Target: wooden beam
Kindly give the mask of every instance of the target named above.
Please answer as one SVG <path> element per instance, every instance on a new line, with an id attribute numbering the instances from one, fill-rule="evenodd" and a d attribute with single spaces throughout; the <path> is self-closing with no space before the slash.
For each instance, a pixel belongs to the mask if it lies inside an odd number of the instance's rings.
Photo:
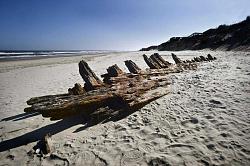
<path id="1" fill-rule="evenodd" d="M 172 64 L 168 62 L 163 59 L 158 53 L 155 53 L 151 55 L 150 58 L 162 68 L 166 68 L 170 66 Z"/>
<path id="2" fill-rule="evenodd" d="M 93 90 L 103 86 L 103 83 L 102 82 L 95 74 L 91 69 L 88 64 L 84 61 L 83 60 L 79 62 L 79 72 L 83 79 L 85 83 L 84 85 L 84 89 L 87 91 Z"/>
<path id="3" fill-rule="evenodd" d="M 143 56 L 144 60 L 151 70 L 152 69 L 160 69 L 161 67 L 155 62 L 150 58 L 148 58 L 144 53 Z"/>
<path id="4" fill-rule="evenodd" d="M 141 69 L 131 60 L 126 60 L 125 63 L 126 66 L 131 73 L 137 74 L 141 72 Z"/>
<path id="5" fill-rule="evenodd" d="M 177 57 L 177 54 L 176 56 L 173 52 L 172 55 L 171 53 L 172 57 L 176 64 L 182 63 L 182 60 L 181 59 Z"/>

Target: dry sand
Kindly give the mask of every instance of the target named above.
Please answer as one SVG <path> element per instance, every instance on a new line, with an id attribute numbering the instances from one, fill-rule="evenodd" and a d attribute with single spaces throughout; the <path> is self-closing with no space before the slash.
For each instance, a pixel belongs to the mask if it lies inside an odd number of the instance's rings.
<path id="1" fill-rule="evenodd" d="M 0 140 L 0 165 L 134 165 L 214 165 L 249 165 L 250 159 L 250 52 L 242 52 L 180 51 L 175 53 L 185 60 L 200 55 L 205 55 L 209 53 L 218 58 L 215 62 L 201 63 L 196 71 L 186 71 L 182 73 L 168 75 L 172 83 L 170 87 L 170 94 L 163 97 L 149 104 L 140 110 L 117 122 L 109 122 L 89 127 L 85 126 L 85 121 L 80 116 L 53 122 L 36 114 L 27 114 L 22 111 L 27 106 L 25 102 L 31 97 L 52 94 L 64 93 L 77 82 L 84 84 L 78 72 L 78 63 L 80 59 L 86 59 L 93 70 L 99 75 L 104 73 L 107 67 L 116 63 L 123 69 L 127 71 L 123 61 L 129 59 L 133 60 L 142 68 L 147 68 L 142 57 L 143 52 L 134 52 L 114 53 L 103 56 L 66 57 L 24 61 L 0 62 Z M 48 156 L 42 156 L 31 153 L 33 148 L 46 133 L 52 134 L 53 150 L 52 154 Z M 166 60 L 173 62 L 170 56 L 170 52 L 159 52 Z M 149 55 L 153 52 L 145 52 Z"/>

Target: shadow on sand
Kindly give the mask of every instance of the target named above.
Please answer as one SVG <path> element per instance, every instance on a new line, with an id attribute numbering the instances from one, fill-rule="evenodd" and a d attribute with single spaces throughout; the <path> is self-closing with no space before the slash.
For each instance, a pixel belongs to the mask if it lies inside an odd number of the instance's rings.
<path id="1" fill-rule="evenodd" d="M 10 120 L 17 121 L 22 120 L 27 118 L 35 116 L 40 115 L 40 113 L 36 112 L 32 113 L 23 113 L 16 115 L 5 118 L 0 121 L 12 121 Z"/>
<path id="2" fill-rule="evenodd" d="M 66 118 L 49 125 L 42 127 L 28 133 L 22 135 L 15 138 L 3 141 L 0 144 L 0 152 L 1 152 L 15 148 L 34 142 L 42 140 L 46 134 L 48 134 L 53 135 L 61 132 L 71 127 L 79 124 L 83 124 L 83 126 L 75 130 L 74 133 L 76 133 L 86 129 L 87 128 L 95 125 L 101 123 L 105 123 L 109 121 L 117 121 L 122 119 L 128 116 L 134 112 L 136 111 L 123 111 L 127 113 L 124 113 L 119 115 L 115 117 L 109 118 L 97 118 L 93 120 L 94 119 L 84 119 L 83 116 L 79 115 L 71 117 Z M 21 114 L 12 117 L 6 118 L 5 117 L 5 121 L 10 120 L 20 119 L 20 118 L 28 115 L 24 114 L 20 115 Z M 28 116 L 30 117 L 31 115 L 36 116 L 32 114 Z"/>

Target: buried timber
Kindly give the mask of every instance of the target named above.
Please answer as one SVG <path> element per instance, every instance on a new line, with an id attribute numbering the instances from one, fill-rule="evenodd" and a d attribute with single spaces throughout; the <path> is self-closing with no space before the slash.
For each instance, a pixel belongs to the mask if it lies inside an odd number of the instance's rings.
<path id="1" fill-rule="evenodd" d="M 171 55 L 176 64 L 169 63 L 162 58 L 159 54 L 155 53 L 149 57 L 143 54 L 143 59 L 150 68 L 142 71 L 133 61 L 129 60 L 125 61 L 125 64 L 130 72 L 131 73 L 124 73 L 116 64 L 107 68 L 107 73 L 102 75 L 103 80 L 100 80 L 85 61 L 79 61 L 79 72 L 85 82 L 83 87 L 77 82 L 73 88 L 69 88 L 67 94 L 61 94 L 44 96 L 31 98 L 27 103 L 30 107 L 24 109 L 25 112 L 36 112 L 40 113 L 45 117 L 49 117 L 53 120 L 58 120 L 70 116 L 79 114 L 83 115 L 84 118 L 93 120 L 102 119 L 102 121 L 119 119 L 141 108 L 147 104 L 169 93 L 168 88 L 170 84 L 167 77 L 169 73 L 178 73 L 187 70 L 195 70 L 197 67 L 199 62 L 210 61 L 217 59 L 208 54 L 207 57 L 200 56 L 190 60 L 183 61 L 174 54 Z"/>

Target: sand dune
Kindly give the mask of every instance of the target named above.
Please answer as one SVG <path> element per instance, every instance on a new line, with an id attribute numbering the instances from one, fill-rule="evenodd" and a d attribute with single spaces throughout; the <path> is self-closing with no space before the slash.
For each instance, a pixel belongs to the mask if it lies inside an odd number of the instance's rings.
<path id="1" fill-rule="evenodd" d="M 2 165 L 107 165 L 213 165 L 248 165 L 250 161 L 250 71 L 250 52 L 245 52 L 180 51 L 175 53 L 185 60 L 200 55 L 205 55 L 209 53 L 218 58 L 215 62 L 201 63 L 196 71 L 186 71 L 182 73 L 168 75 L 172 83 L 170 87 L 170 94 L 163 97 L 147 105 L 143 108 L 123 119 L 115 122 L 109 122 L 92 126 L 86 126 L 86 121 L 79 116 L 59 121 L 51 121 L 37 114 L 27 114 L 22 111 L 26 106 L 25 101 L 31 97 L 49 94 L 64 93 L 77 82 L 84 84 L 78 72 L 78 61 L 85 57 L 60 58 L 0 63 L 0 112 L 1 116 L 0 129 L 0 157 Z M 86 57 L 90 66 L 98 75 L 103 74 L 108 66 L 117 63 L 123 70 L 127 71 L 123 61 L 129 59 L 133 60 L 142 68 L 147 68 L 142 57 L 143 52 L 127 52 L 123 53 L 114 53 L 104 56 Z M 46 133 L 52 133 L 53 153 L 47 157 L 33 154 L 32 149 Z M 173 63 L 169 52 L 159 52 L 167 60 Z M 144 52 L 149 55 L 153 52 Z"/>

